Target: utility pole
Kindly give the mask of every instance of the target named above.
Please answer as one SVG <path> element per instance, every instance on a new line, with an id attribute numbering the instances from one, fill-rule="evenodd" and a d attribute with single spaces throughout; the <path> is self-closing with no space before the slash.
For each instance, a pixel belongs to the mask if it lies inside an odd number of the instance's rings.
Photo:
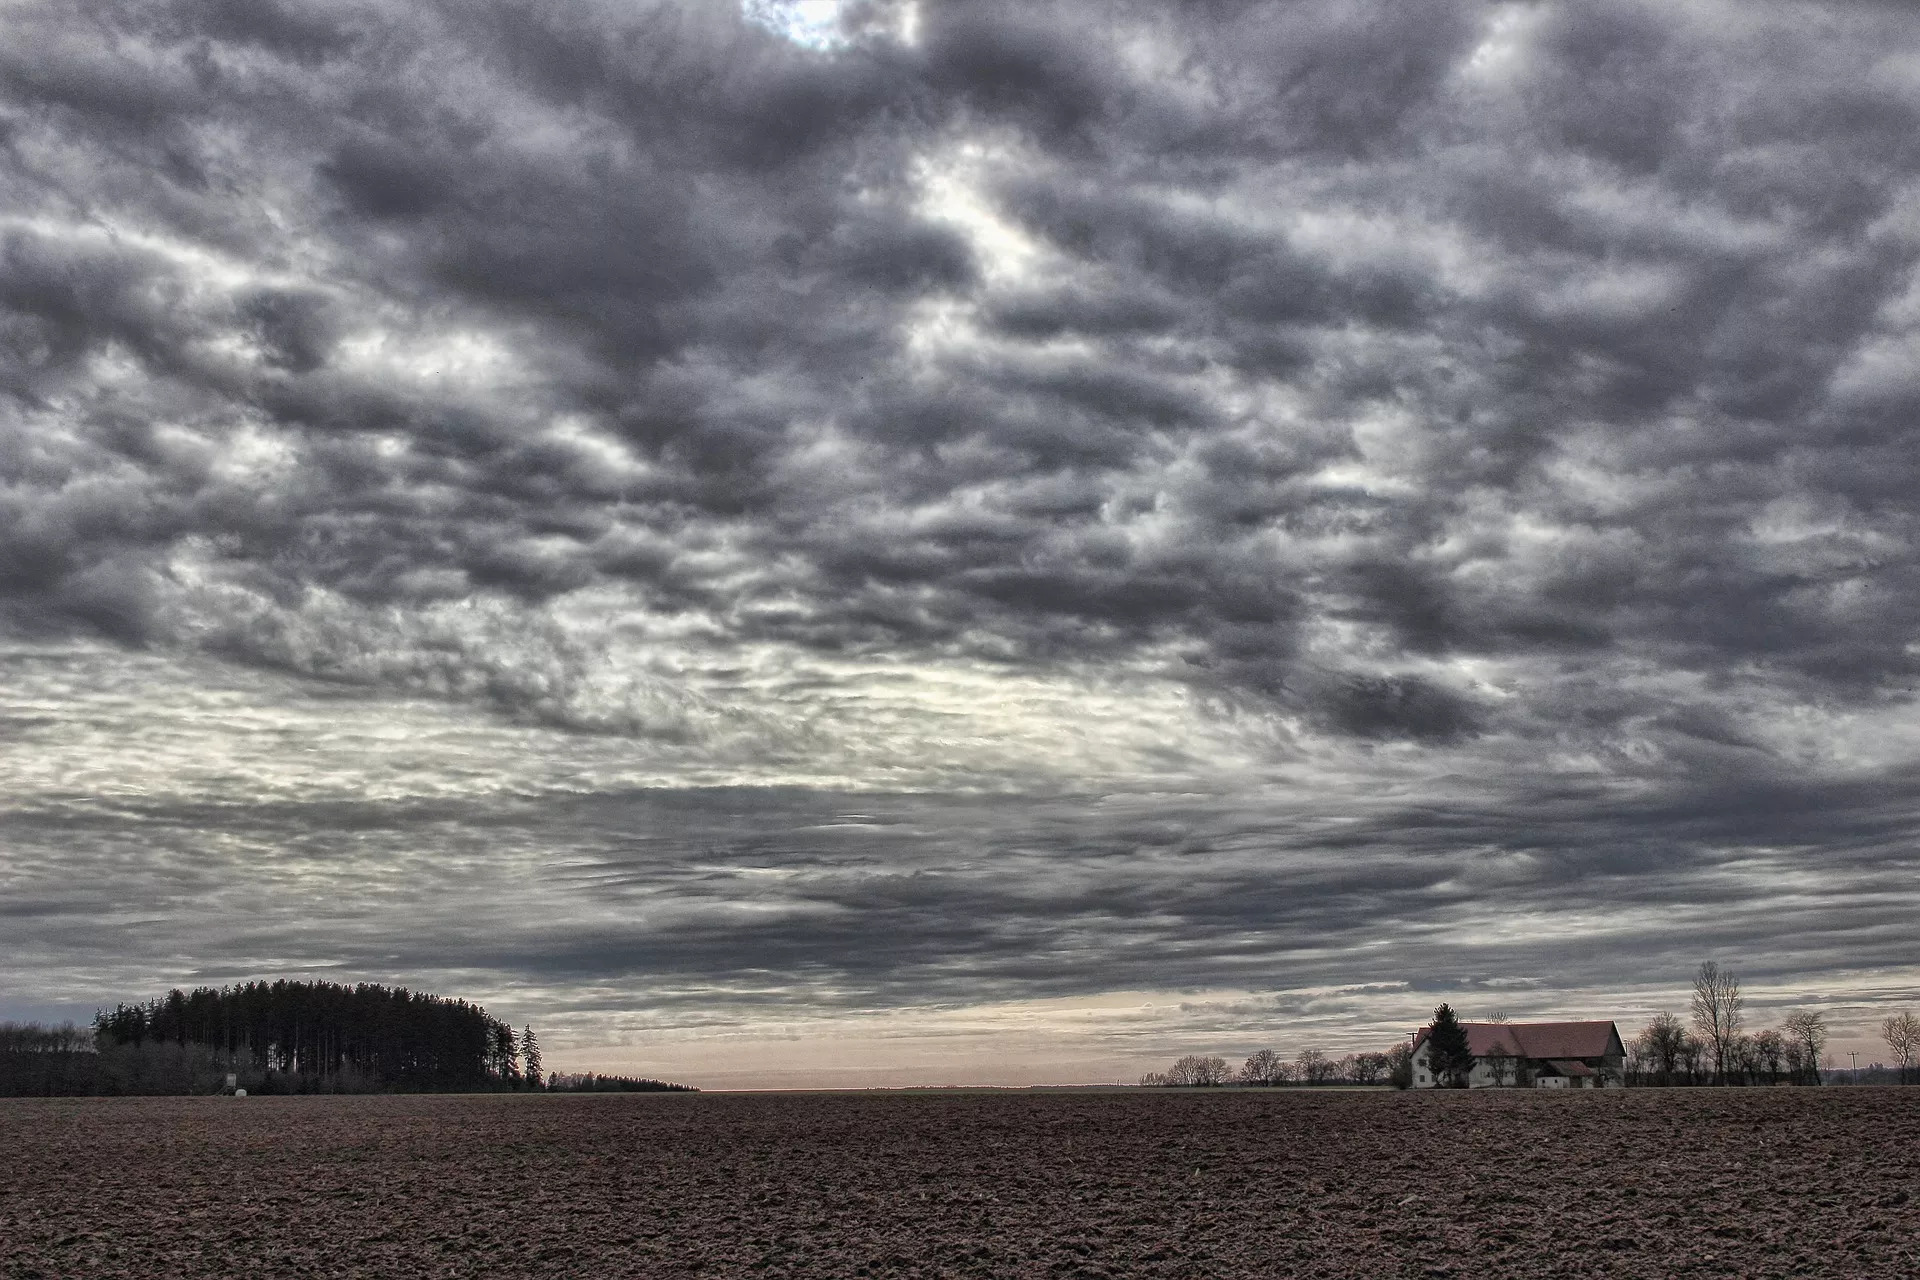
<path id="1" fill-rule="evenodd" d="M 1850 1059 L 1852 1060 L 1852 1072 L 1857 1077 L 1857 1059 L 1858 1055 L 1857 1051 L 1848 1051 Z M 1857 1084 L 1857 1078 L 1853 1082 Z"/>

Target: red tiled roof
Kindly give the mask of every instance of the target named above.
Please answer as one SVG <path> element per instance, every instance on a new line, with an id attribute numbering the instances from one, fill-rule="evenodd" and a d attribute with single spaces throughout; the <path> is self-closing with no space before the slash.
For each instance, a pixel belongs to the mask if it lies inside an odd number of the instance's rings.
<path id="1" fill-rule="evenodd" d="M 1500 1045 L 1512 1056 L 1534 1059 L 1574 1059 L 1602 1057 L 1609 1053 L 1616 1030 L 1612 1021 L 1584 1021 L 1580 1022 L 1514 1023 L 1463 1022 L 1461 1026 L 1467 1032 L 1470 1051 L 1474 1057 L 1486 1057 Z M 1421 1029 L 1410 1046 L 1416 1051 L 1430 1033 L 1431 1027 Z"/>

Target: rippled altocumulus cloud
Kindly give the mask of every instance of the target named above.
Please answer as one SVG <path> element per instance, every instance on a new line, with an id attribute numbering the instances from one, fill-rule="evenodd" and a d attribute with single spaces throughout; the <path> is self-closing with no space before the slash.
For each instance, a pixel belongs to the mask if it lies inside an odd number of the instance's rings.
<path id="1" fill-rule="evenodd" d="M 30 941 L 8 983 L 50 999 L 297 964 L 462 982 L 545 1006 L 866 1009 L 1090 997 L 1102 990 L 1426 988 L 1509 977 L 1602 993 L 1673 981 L 1708 949 L 1792 990 L 1910 995 L 1911 815 L 1920 228 L 1920 23 L 1893 5 L 1559 4 L 1050 5 L 310 4 L 9 4 L 0 75 L 0 609 L 11 644 L 6 919 Z M 235 909 L 209 930 L 189 904 L 216 883 Z M 637 853 L 611 829 L 657 831 Z"/>

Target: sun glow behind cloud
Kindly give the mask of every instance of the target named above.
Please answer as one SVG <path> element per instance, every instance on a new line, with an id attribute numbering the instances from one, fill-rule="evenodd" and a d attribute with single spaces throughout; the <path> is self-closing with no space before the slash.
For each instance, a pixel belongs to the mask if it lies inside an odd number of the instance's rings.
<path id="1" fill-rule="evenodd" d="M 830 49 L 841 42 L 840 21 L 843 0 L 746 0 L 742 10 L 748 19 L 801 45 L 817 49 Z"/>

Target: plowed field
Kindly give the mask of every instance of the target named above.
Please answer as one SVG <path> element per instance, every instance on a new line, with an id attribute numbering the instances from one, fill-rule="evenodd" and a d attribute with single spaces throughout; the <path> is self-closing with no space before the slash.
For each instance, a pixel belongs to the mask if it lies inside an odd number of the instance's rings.
<path id="1" fill-rule="evenodd" d="M 525 1096 L 15 1100 L 0 1102 L 0 1276 L 1294 1276 L 1920 1276 L 1920 1088 L 1453 1094 L 1218 1092 Z"/>

